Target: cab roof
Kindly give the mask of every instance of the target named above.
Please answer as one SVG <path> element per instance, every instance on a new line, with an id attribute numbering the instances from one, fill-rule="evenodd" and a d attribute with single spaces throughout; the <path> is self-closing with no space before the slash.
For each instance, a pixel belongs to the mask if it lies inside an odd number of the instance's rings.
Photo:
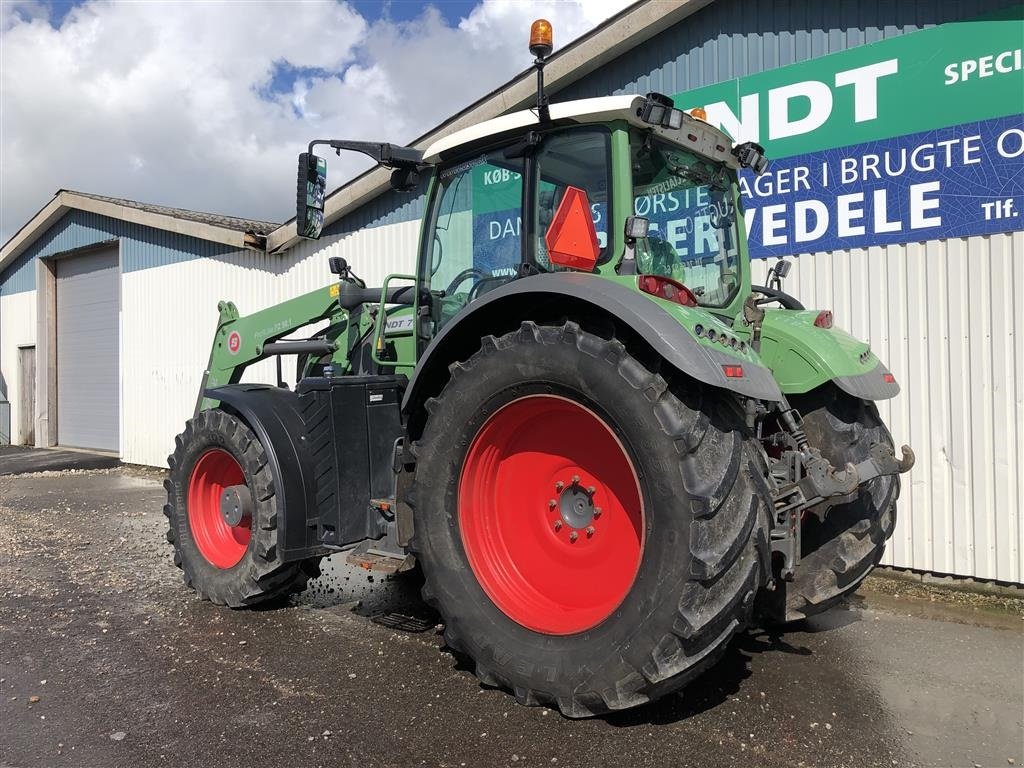
<path id="1" fill-rule="evenodd" d="M 715 127 L 684 112 L 683 123 L 678 130 L 647 123 L 640 119 L 640 111 L 646 100 L 645 96 L 633 94 L 585 99 L 549 104 L 550 122 L 556 125 L 602 123 L 621 120 L 639 128 L 653 130 L 655 134 L 737 170 L 741 165 L 732 153 L 733 143 L 729 136 Z M 483 143 L 489 138 L 508 137 L 542 125 L 535 108 L 511 113 L 461 129 L 430 144 L 424 151 L 423 161 L 434 165 L 462 153 L 458 150 Z"/>

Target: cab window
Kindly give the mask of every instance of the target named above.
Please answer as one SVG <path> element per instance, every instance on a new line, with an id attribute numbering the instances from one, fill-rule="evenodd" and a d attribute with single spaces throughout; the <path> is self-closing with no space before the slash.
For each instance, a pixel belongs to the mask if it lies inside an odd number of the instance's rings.
<path id="1" fill-rule="evenodd" d="M 518 275 L 522 251 L 523 159 L 506 159 L 500 149 L 452 165 L 439 171 L 431 206 L 431 228 L 424 252 L 425 264 L 421 274 L 428 275 L 427 286 L 435 294 L 435 319 L 437 330 L 469 302 Z"/>
<path id="2" fill-rule="evenodd" d="M 545 139 L 536 157 L 537 192 L 535 196 L 537 231 L 534 255 L 537 265 L 546 270 L 556 271 L 563 268 L 551 264 L 548 257 L 545 236 L 567 188 L 573 186 L 583 190 L 587 195 L 600 247 L 599 263 L 603 263 L 610 255 L 608 237 L 610 176 L 610 138 L 607 130 L 587 128 L 570 130 L 550 135 Z"/>

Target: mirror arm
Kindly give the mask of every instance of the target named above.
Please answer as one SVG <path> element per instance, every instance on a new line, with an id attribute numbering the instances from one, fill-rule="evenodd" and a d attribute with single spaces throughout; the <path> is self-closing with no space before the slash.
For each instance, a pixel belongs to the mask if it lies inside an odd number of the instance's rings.
<path id="1" fill-rule="evenodd" d="M 413 148 L 395 145 L 388 143 L 341 140 L 314 140 L 309 143 L 308 152 L 312 155 L 314 146 L 321 145 L 328 145 L 339 154 L 343 150 L 359 152 L 369 156 L 382 166 L 389 168 L 416 168 L 422 165 L 423 155 L 422 151 Z"/>

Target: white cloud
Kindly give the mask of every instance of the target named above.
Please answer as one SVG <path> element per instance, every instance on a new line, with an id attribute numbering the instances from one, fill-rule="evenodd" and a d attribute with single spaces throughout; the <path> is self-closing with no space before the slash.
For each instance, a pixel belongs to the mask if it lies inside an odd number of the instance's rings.
<path id="1" fill-rule="evenodd" d="M 415 22 L 367 21 L 346 3 L 210 2 L 127 3 L 93 0 L 73 9 L 56 30 L 36 2 L 5 3 L 0 26 L 0 241 L 5 240 L 61 187 L 178 206 L 281 221 L 292 216 L 295 157 L 312 137 L 409 141 L 531 65 L 526 43 L 530 21 L 542 15 L 553 22 L 559 48 L 628 4 L 628 0 L 524 3 L 513 0 L 485 0 L 455 27 L 429 5 Z M 269 93 L 275 63 L 307 71 L 287 93 Z M 331 163 L 332 184 L 363 167 L 357 158 L 343 156 Z"/>

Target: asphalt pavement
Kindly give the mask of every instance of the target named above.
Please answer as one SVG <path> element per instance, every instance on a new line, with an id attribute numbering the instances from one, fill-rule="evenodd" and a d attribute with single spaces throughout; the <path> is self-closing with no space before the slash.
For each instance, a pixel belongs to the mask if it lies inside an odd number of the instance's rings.
<path id="1" fill-rule="evenodd" d="M 310 590 L 282 608 L 234 611 L 199 601 L 183 585 L 164 538 L 163 493 L 159 472 L 121 469 L 0 476 L 0 767 L 163 766 L 517 766 L 822 766 L 943 766 L 991 768 L 1024 763 L 1024 628 L 1019 601 L 945 601 L 891 583 L 778 635 L 753 628 L 736 639 L 720 664 L 679 695 L 639 709 L 594 720 L 571 721 L 548 709 L 519 707 L 505 692 L 481 687 L 464 662 L 443 649 L 436 618 L 419 600 L 416 574 L 382 580 L 332 561 Z"/>

